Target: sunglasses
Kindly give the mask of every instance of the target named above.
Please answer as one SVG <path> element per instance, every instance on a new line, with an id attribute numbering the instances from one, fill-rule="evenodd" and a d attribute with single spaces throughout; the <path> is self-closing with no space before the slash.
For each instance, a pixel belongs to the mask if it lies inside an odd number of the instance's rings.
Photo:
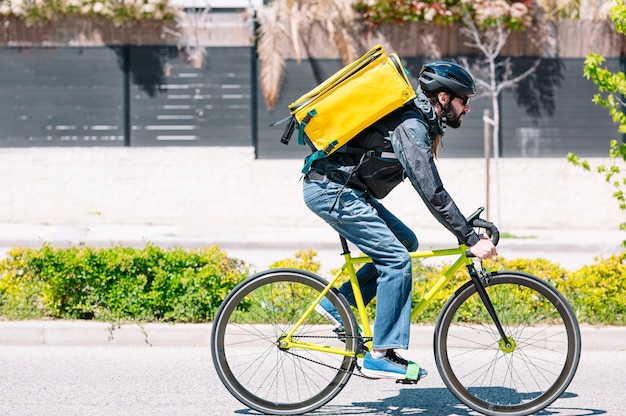
<path id="1" fill-rule="evenodd" d="M 468 96 L 460 97 L 462 96 L 456 96 L 457 99 L 458 97 L 461 101 L 463 105 L 463 106 L 467 106 L 470 100 L 470 97 Z"/>

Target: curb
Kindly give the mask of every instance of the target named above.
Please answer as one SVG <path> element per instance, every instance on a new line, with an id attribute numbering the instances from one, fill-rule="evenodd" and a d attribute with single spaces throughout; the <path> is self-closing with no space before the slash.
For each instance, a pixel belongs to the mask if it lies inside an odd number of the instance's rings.
<path id="1" fill-rule="evenodd" d="M 6 321 L 0 323 L 0 345 L 17 346 L 188 346 L 209 346 L 212 324 L 165 324 L 161 323 L 129 324 L 120 325 L 113 323 L 90 321 Z"/>
<path id="2" fill-rule="evenodd" d="M 0 346 L 58 346 L 155 347 L 209 347 L 210 343 L 212 324 L 166 324 L 162 323 L 128 324 L 119 325 L 110 323 L 87 321 L 0 321 Z M 626 327 L 581 325 L 582 343 L 583 350 L 626 351 Z M 434 326 L 414 324 L 411 328 L 411 348 L 432 348 Z"/>

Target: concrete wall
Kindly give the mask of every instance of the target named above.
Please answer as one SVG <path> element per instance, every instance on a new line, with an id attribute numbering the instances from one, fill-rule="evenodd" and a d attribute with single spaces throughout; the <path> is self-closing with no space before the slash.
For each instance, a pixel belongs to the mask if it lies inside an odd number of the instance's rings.
<path id="1" fill-rule="evenodd" d="M 160 147 L 152 148 L 0 148 L 0 176 L 3 185 L 0 194 L 0 223 L 55 224 L 79 224 L 87 227 L 100 224 L 121 224 L 170 225 L 189 235 L 235 230 L 313 228 L 322 226 L 321 221 L 304 206 L 301 196 L 300 160 L 255 160 L 253 147 Z M 492 195 L 496 194 L 496 183 L 499 183 L 499 206 L 492 197 L 491 221 L 498 222 L 502 231 L 532 229 L 565 230 L 581 229 L 614 230 L 625 219 L 611 195 L 613 191 L 599 174 L 586 172 L 567 163 L 565 159 L 528 158 L 499 160 L 499 181 L 495 180 L 497 166 L 491 162 Z M 466 215 L 485 202 L 485 164 L 483 159 L 446 158 L 444 153 L 438 164 L 444 184 Z M 386 205 L 412 227 L 439 228 L 408 182 L 402 184 L 385 199 Z M 608 160 L 592 159 L 592 163 Z"/>

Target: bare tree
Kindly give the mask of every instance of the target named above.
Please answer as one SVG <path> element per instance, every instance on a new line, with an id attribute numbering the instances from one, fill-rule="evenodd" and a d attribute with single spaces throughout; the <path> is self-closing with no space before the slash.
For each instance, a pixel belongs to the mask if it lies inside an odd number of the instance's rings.
<path id="1" fill-rule="evenodd" d="M 484 58 L 474 64 L 473 73 L 483 75 L 476 77 L 476 83 L 486 91 L 478 96 L 486 96 L 491 99 L 492 117 L 485 117 L 484 121 L 492 127 L 493 153 L 496 174 L 495 195 L 496 208 L 495 219 L 500 225 L 499 194 L 499 163 L 500 107 L 498 97 L 505 89 L 513 88 L 521 81 L 534 73 L 542 60 L 537 59 L 531 67 L 517 76 L 513 76 L 513 66 L 510 58 L 498 59 L 511 34 L 512 30 L 506 23 L 506 19 L 511 17 L 511 6 L 504 1 L 491 1 L 491 8 L 486 7 L 473 14 L 465 7 L 463 17 L 464 27 L 460 30 L 468 39 L 465 45 L 479 50 Z M 490 183 L 489 172 L 489 156 L 487 152 L 486 157 L 487 168 L 486 177 L 487 184 Z M 486 204 L 489 208 L 489 185 L 487 187 Z M 464 66 L 469 67 L 467 59 L 462 59 Z M 488 215 L 493 213 L 488 209 Z"/>

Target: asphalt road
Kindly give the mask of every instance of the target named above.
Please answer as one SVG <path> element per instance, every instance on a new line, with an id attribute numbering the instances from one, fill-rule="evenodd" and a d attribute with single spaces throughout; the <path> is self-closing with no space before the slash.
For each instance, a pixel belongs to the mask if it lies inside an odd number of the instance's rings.
<path id="1" fill-rule="evenodd" d="M 246 408 L 233 398 L 222 385 L 213 368 L 209 350 L 204 346 L 195 347 L 133 346 L 76 346 L 0 345 L 0 415 L 12 416 L 23 415 L 69 416 L 114 415 L 168 415 L 238 415 L 257 414 Z M 436 370 L 431 349 L 411 349 L 407 358 L 418 359 L 423 366 L 431 370 L 429 377 L 415 386 L 405 386 L 386 381 L 374 381 L 353 377 L 345 388 L 334 400 L 313 414 L 320 415 L 399 415 L 458 416 L 477 415 L 460 404 L 445 388 Z M 550 407 L 539 414 L 553 416 L 626 415 L 626 348 L 584 348 L 578 372 L 566 393 Z"/>

